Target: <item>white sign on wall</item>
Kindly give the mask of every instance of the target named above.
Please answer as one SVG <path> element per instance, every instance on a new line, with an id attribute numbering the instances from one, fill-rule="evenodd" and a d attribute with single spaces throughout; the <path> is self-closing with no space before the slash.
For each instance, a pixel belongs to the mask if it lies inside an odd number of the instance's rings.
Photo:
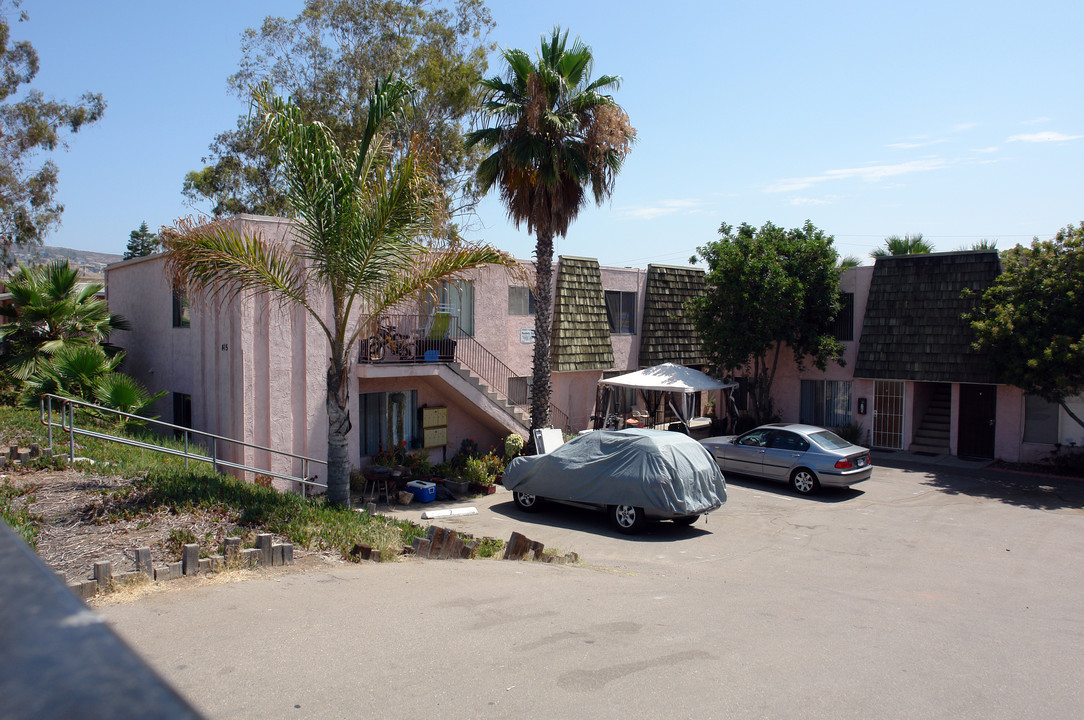
<path id="1" fill-rule="evenodd" d="M 523 344 L 529 344 L 534 343 L 535 339 L 535 332 L 533 328 L 520 328 L 520 342 Z"/>

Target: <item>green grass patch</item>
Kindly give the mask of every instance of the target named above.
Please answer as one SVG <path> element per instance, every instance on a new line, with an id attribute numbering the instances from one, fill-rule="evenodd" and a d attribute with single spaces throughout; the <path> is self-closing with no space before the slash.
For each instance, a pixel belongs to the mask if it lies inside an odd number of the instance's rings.
<path id="1" fill-rule="evenodd" d="M 32 548 L 37 548 L 38 523 L 41 518 L 29 512 L 27 506 L 34 501 L 32 487 L 17 487 L 4 478 L 0 483 L 0 517 Z M 14 501 L 23 498 L 18 504 Z"/>
<path id="2" fill-rule="evenodd" d="M 497 539 L 490 537 L 483 537 L 478 542 L 478 546 L 476 550 L 476 557 L 483 558 L 487 558 L 499 556 L 503 551 L 505 544 L 503 540 Z"/>
<path id="3" fill-rule="evenodd" d="M 299 547 L 318 550 L 334 550 L 346 559 L 356 543 L 379 549 L 382 559 L 391 559 L 416 536 L 424 536 L 425 530 L 415 524 L 328 505 L 322 498 L 307 498 L 262 487 L 223 475 L 207 476 L 175 472 L 151 472 L 135 481 L 130 492 L 117 494 L 107 505 L 107 513 L 131 518 L 165 509 L 176 512 L 209 512 L 221 515 L 242 530 L 262 530 L 284 536 Z M 178 536 L 175 541 L 178 547 L 186 542 L 199 542 L 198 538 Z"/>
<path id="4" fill-rule="evenodd" d="M 108 491 L 99 520 L 132 519 L 166 508 L 180 512 L 200 510 L 217 515 L 234 525 L 240 535 L 251 536 L 258 532 L 271 532 L 285 537 L 301 548 L 338 551 L 346 559 L 356 543 L 379 549 L 382 559 L 390 560 L 417 536 L 425 537 L 426 530 L 415 524 L 328 505 L 322 498 L 304 498 L 299 495 L 284 493 L 213 472 L 211 464 L 190 460 L 186 469 L 184 459 L 140 448 L 77 435 L 76 455 L 94 460 L 94 466 L 76 468 L 89 472 L 135 478 L 132 484 Z M 15 444 L 26 446 L 36 442 L 43 448 L 48 447 L 48 431 L 36 410 L 0 405 L 0 447 Z M 150 433 L 146 429 L 121 431 L 125 437 L 140 439 L 181 450 L 184 442 Z M 36 532 L 31 514 L 12 509 L 14 521 L 26 529 L 19 534 Z M 188 542 L 200 542 L 202 555 L 210 549 L 192 533 L 176 533 L 169 543 L 178 547 Z M 65 457 L 68 453 L 68 436 L 54 428 L 54 452 Z M 77 416 L 77 427 L 93 426 L 93 418 Z M 11 500 L 2 500 L 6 519 Z M 52 466 L 52 459 L 41 462 Z"/>

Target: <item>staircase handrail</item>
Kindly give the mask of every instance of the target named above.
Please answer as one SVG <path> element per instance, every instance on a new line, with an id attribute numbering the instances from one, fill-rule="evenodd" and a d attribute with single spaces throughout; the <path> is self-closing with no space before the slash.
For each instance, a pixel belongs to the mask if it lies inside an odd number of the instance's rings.
<path id="1" fill-rule="evenodd" d="M 210 463 L 217 473 L 219 466 L 257 473 L 289 481 L 300 483 L 302 487 L 311 486 L 326 489 L 326 484 L 315 481 L 309 474 L 309 463 L 327 465 L 326 461 L 278 449 L 258 445 L 195 429 L 125 412 L 83 401 L 51 394 L 42 394 L 40 401 L 40 420 L 48 429 L 49 449 L 53 452 L 53 428 L 69 435 L 69 462 L 75 461 L 75 436 L 79 435 L 131 446 L 184 458 L 187 469 L 189 460 Z M 76 406 L 142 423 L 147 423 L 183 434 L 184 450 L 178 450 L 164 446 L 75 426 L 75 410 Z M 218 457 L 218 445 L 220 441 L 302 461 L 302 476 L 279 473 L 269 469 L 232 462 Z M 211 456 L 189 450 L 191 435 L 210 439 Z M 53 421 L 53 400 L 60 402 L 60 423 Z"/>

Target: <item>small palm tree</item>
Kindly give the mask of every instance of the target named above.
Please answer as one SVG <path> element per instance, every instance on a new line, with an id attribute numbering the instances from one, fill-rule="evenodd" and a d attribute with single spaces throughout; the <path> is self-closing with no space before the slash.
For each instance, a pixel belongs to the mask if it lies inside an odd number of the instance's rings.
<path id="1" fill-rule="evenodd" d="M 50 356 L 48 361 L 39 364 L 27 381 L 20 395 L 20 401 L 27 406 L 36 407 L 42 395 L 46 393 L 85 401 L 131 414 L 147 415 L 151 403 L 166 394 L 164 390 L 153 397 L 134 379 L 117 371 L 124 358 L 124 352 L 118 352 L 110 356 L 98 344 L 82 345 L 69 344 Z"/>
<path id="2" fill-rule="evenodd" d="M 481 82 L 485 98 L 482 109 L 493 125 L 467 134 L 467 147 L 480 146 L 491 152 L 480 164 L 476 174 L 483 193 L 497 186 L 511 221 L 535 234 L 536 297 L 541 298 L 536 311 L 532 380 L 531 428 L 548 426 L 551 391 L 550 368 L 552 258 L 555 237 L 563 235 L 587 201 L 589 191 L 598 205 L 613 193 L 615 179 L 636 135 L 625 113 L 606 92 L 618 89 L 620 77 L 607 75 L 590 80 L 593 58 L 590 48 L 577 38 L 570 46 L 567 33 L 555 28 L 550 39 L 543 38 L 536 62 L 518 48 L 502 52 L 507 68 L 505 75 Z"/>
<path id="3" fill-rule="evenodd" d="M 848 255 L 840 258 L 837 264 L 837 267 L 842 270 L 860 266 L 861 264 L 861 258 L 854 255 Z"/>
<path id="4" fill-rule="evenodd" d="M 270 296 L 283 307 L 302 307 L 327 336 L 330 357 L 326 377 L 326 408 L 328 416 L 328 496 L 331 503 L 350 504 L 349 410 L 349 368 L 359 337 L 367 337 L 374 319 L 403 301 L 432 291 L 442 279 L 454 278 L 471 269 L 493 264 L 511 268 L 519 267 L 511 257 L 485 244 L 443 243 L 446 203 L 433 165 L 420 142 L 398 147 L 387 138 L 393 122 L 407 107 L 411 92 L 409 84 L 389 79 L 378 83 L 369 98 L 364 132 L 360 142 L 341 148 L 325 125 L 306 121 L 297 107 L 261 89 L 255 94 L 255 106 L 261 111 L 260 134 L 279 155 L 287 184 L 287 200 L 296 217 L 291 245 L 266 243 L 262 238 L 239 233 L 226 222 L 200 223 L 185 219 L 163 233 L 169 273 L 175 286 L 192 296 L 228 300 L 235 297 Z"/>
<path id="5" fill-rule="evenodd" d="M 914 235 L 907 234 L 902 237 L 894 235 L 885 239 L 883 248 L 876 248 L 869 254 L 873 259 L 892 256 L 930 253 L 934 251 L 933 245 L 924 240 L 922 234 L 918 233 Z"/>
<path id="6" fill-rule="evenodd" d="M 3 356 L 3 370 L 18 382 L 25 381 L 51 356 L 66 347 L 96 345 L 106 339 L 113 330 L 131 328 L 120 315 L 110 315 L 106 302 L 97 297 L 103 286 L 98 283 L 80 283 L 78 271 L 70 266 L 67 260 L 57 260 L 47 264 L 30 267 L 20 266 L 7 284 L 7 290 L 12 296 L 12 303 L 0 309 L 0 315 L 11 320 L 0 328 L 0 338 L 6 346 Z"/>

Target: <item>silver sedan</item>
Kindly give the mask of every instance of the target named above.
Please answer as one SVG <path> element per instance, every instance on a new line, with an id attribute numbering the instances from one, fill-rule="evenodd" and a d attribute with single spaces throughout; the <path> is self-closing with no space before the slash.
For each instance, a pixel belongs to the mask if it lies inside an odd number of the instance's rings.
<path id="1" fill-rule="evenodd" d="M 709 450 L 723 472 L 747 475 L 789 482 L 792 488 L 800 494 L 811 494 L 823 486 L 849 486 L 868 479 L 873 471 L 869 449 L 852 444 L 825 428 L 801 424 L 778 423 L 761 426 L 739 436 L 708 437 L 700 442 Z"/>

